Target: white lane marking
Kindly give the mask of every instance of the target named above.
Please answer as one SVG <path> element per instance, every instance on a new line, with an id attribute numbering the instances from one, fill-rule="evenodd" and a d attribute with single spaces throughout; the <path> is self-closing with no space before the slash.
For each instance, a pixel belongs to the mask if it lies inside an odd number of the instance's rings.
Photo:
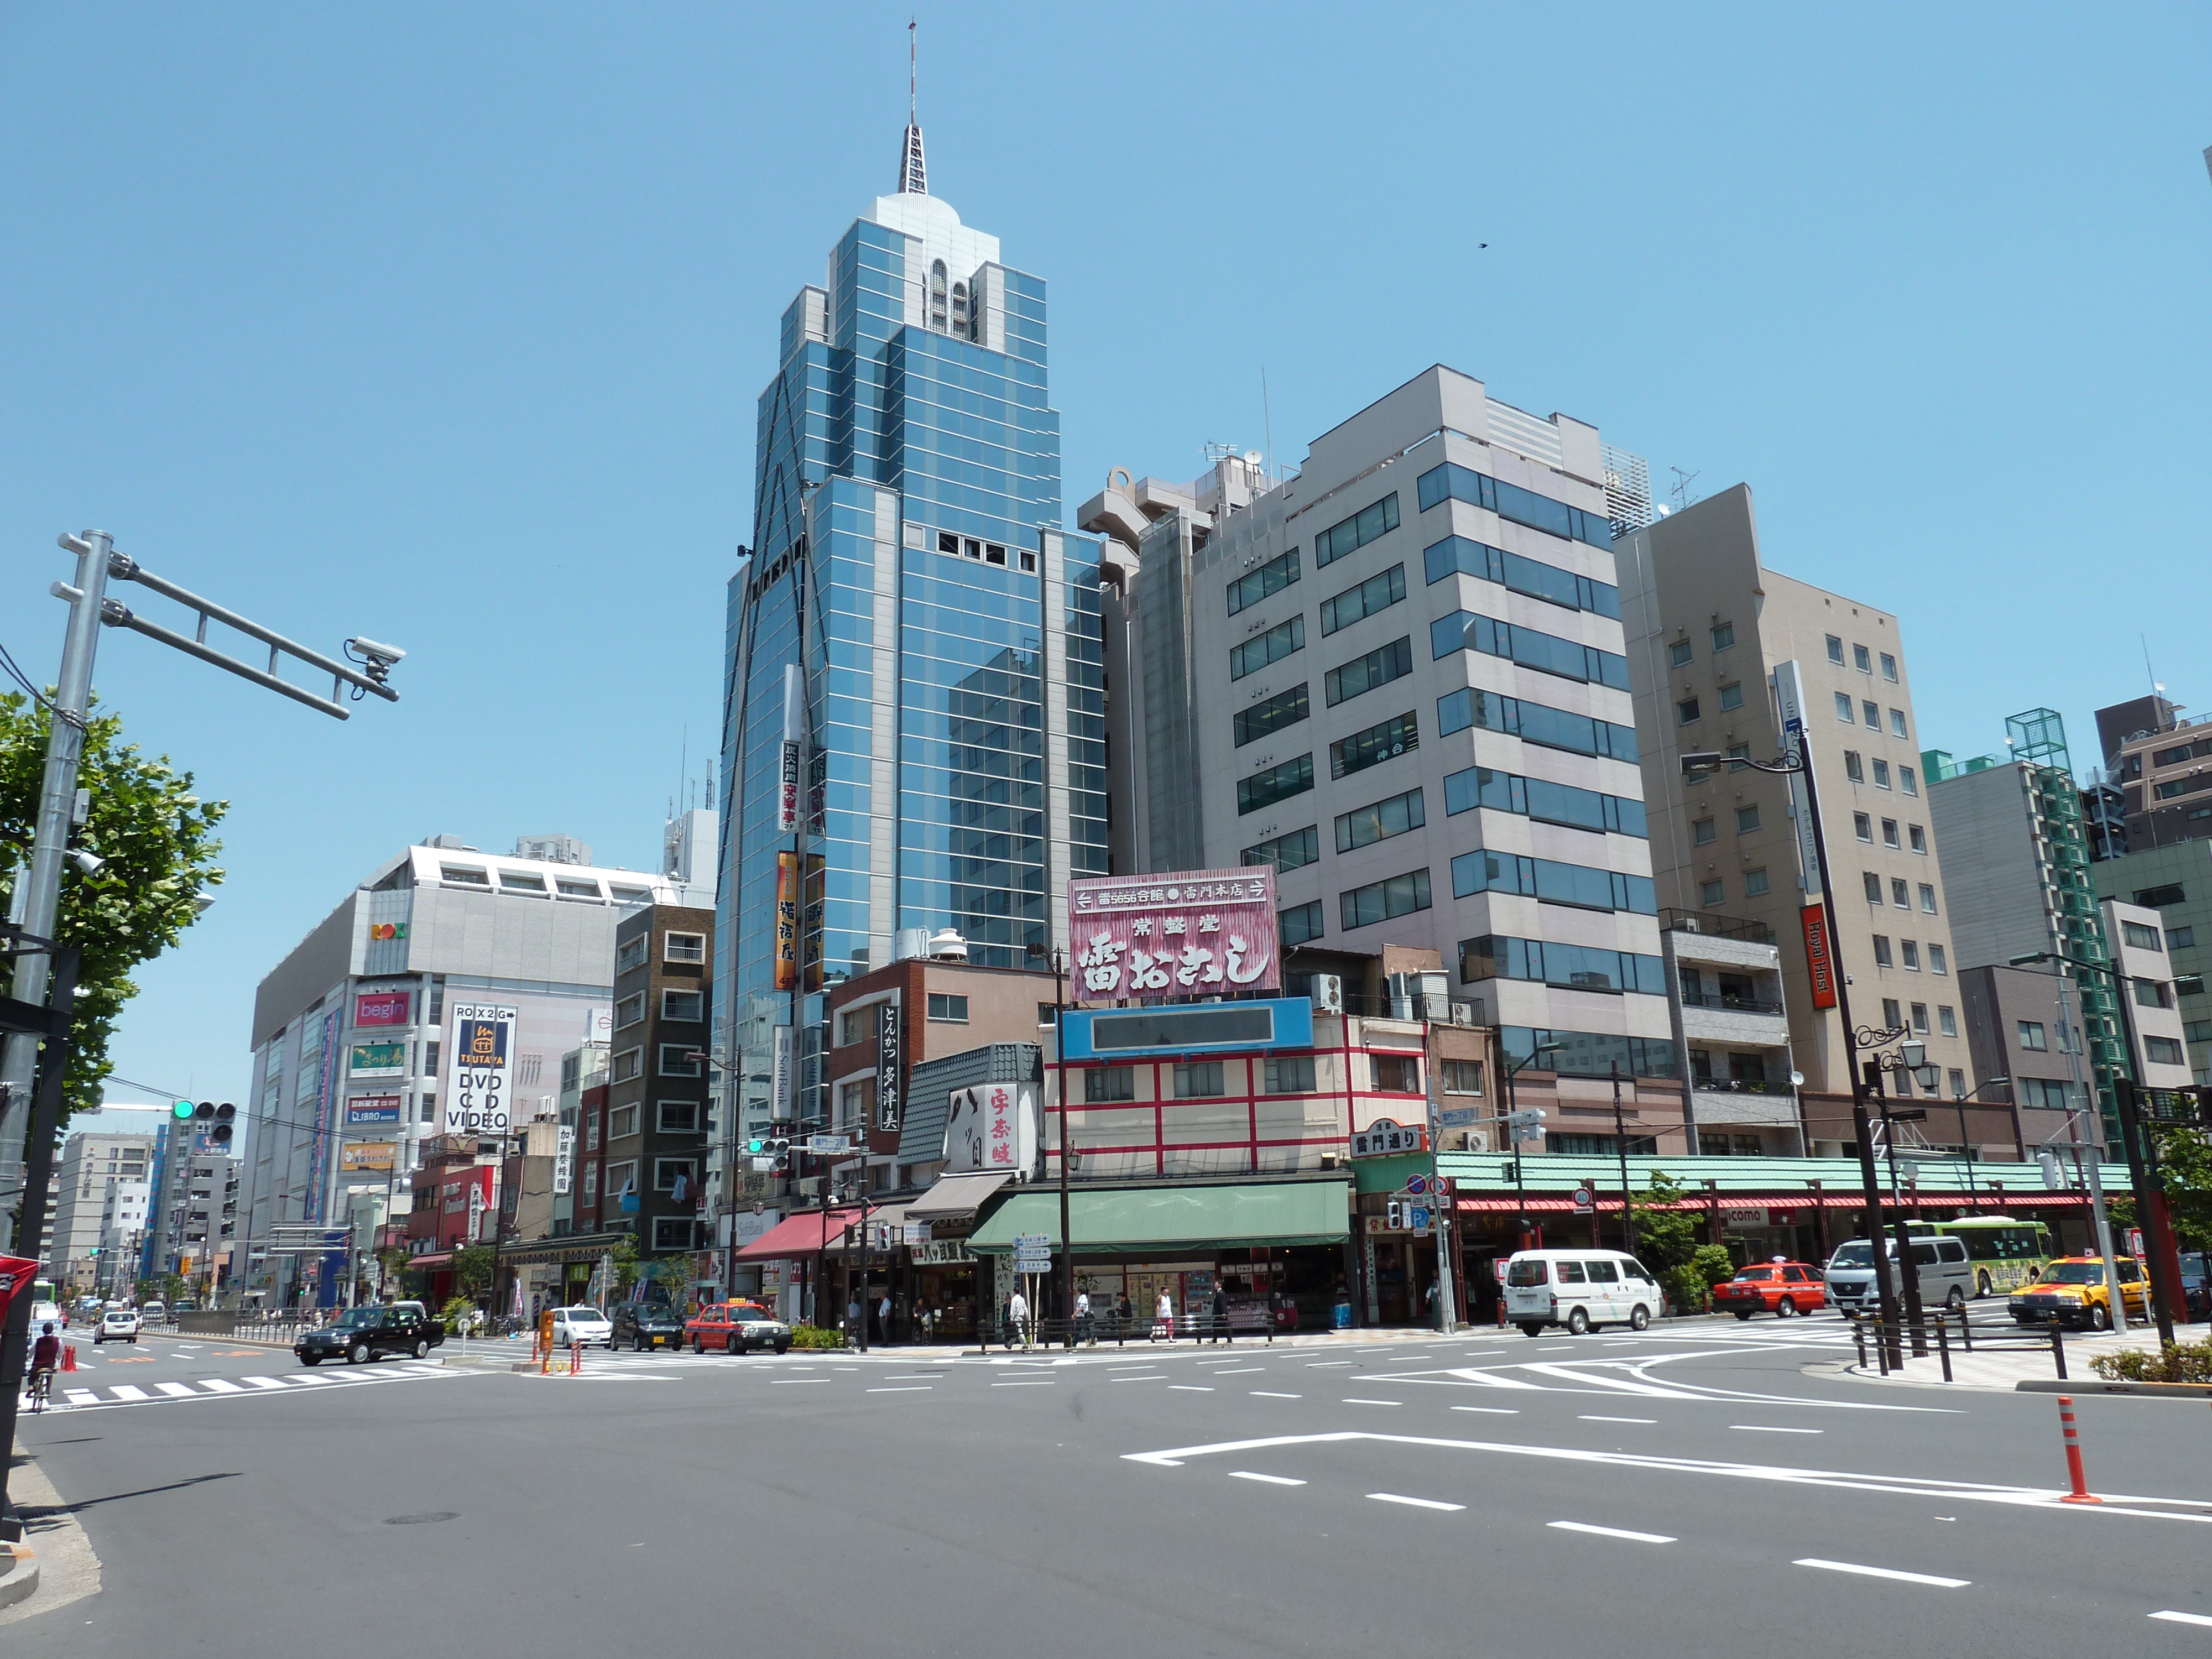
<path id="1" fill-rule="evenodd" d="M 1369 1499 L 1437 1511 L 1459 1511 L 1465 1510 L 1466 1505 L 1384 1492 L 1370 1492 L 1366 1495 Z"/>
<path id="2" fill-rule="evenodd" d="M 932 1391 L 927 1385 L 900 1385 L 867 1389 L 866 1392 L 872 1394 L 881 1394 L 900 1392 Z"/>
<path id="3" fill-rule="evenodd" d="M 111 1385 L 111 1392 L 117 1399 L 142 1401 L 148 1400 L 151 1397 L 143 1390 L 132 1385 Z"/>
<path id="4" fill-rule="evenodd" d="M 1520 1414 L 1519 1408 L 1504 1408 L 1462 1405 L 1450 1407 L 1453 1411 L 1488 1414 Z"/>
<path id="5" fill-rule="evenodd" d="M 1814 1558 L 1795 1559 L 1791 1565 L 1940 1588 L 1960 1588 L 1968 1586 L 1972 1581 Z"/>
<path id="6" fill-rule="evenodd" d="M 1822 1435 L 1826 1431 L 1813 1428 L 1738 1424 L 1729 1425 L 1732 1431 L 1805 1435 Z"/>
<path id="7" fill-rule="evenodd" d="M 1309 1368 L 1325 1368 L 1352 1365 L 1354 1362 L 1348 1360 L 1328 1362 L 1309 1362 Z"/>
<path id="8" fill-rule="evenodd" d="M 2153 1620 L 2202 1626 L 2212 1626 L 2212 1616 L 2173 1610 L 2162 1610 L 2148 1613 L 2148 1617 Z"/>
<path id="9" fill-rule="evenodd" d="M 1057 1379 L 1022 1379 L 993 1382 L 989 1385 L 994 1388 L 1015 1387 L 1057 1386 Z"/>
<path id="10" fill-rule="evenodd" d="M 942 1372 L 934 1373 L 905 1374 L 889 1376 L 884 1380 L 894 1382 L 933 1382 L 948 1374 Z"/>
<path id="11" fill-rule="evenodd" d="M 1229 1477 L 1282 1486 L 1297 1487 L 1307 1484 L 1305 1480 L 1255 1472 L 1241 1470 L 1230 1472 Z"/>
<path id="12" fill-rule="evenodd" d="M 1216 1391 L 1212 1387 L 1203 1385 L 1188 1385 L 1170 1384 L 1170 1391 L 1189 1391 L 1209 1392 Z"/>
<path id="13" fill-rule="evenodd" d="M 1395 1401 L 1347 1397 L 1342 1400 L 1341 1403 L 1361 1406 L 1389 1407 L 1397 1407 L 1404 1402 Z"/>
<path id="14" fill-rule="evenodd" d="M 1539 1348 L 1536 1352 L 1553 1352 L 1575 1347 L 1582 1345 L 1572 1343 L 1547 1345 Z"/>
<path id="15" fill-rule="evenodd" d="M 1494 1351 L 1465 1351 L 1460 1357 L 1465 1358 L 1492 1357 L 1502 1357 L 1507 1351 L 1503 1350 Z"/>
<path id="16" fill-rule="evenodd" d="M 1217 1376 L 1243 1374 L 1254 1374 L 1263 1372 L 1267 1368 L 1263 1366 L 1253 1366 L 1251 1367 L 1241 1367 L 1227 1370 L 1217 1370 L 1210 1373 Z"/>
<path id="17" fill-rule="evenodd" d="M 1302 1395 L 1272 1391 L 1253 1390 L 1249 1392 L 1252 1397 L 1261 1397 L 1296 1400 L 1303 1398 Z"/>
<path id="18" fill-rule="evenodd" d="M 70 1389 L 64 1391 L 69 1403 L 78 1406 L 95 1403 L 98 1399 L 97 1392 L 88 1389 Z"/>
<path id="19" fill-rule="evenodd" d="M 1672 1536 L 1567 1521 L 1554 1521 L 1546 1524 L 1551 1528 L 1633 1541 L 1657 1544 L 1671 1543 L 1679 1540 Z"/>
<path id="20" fill-rule="evenodd" d="M 1579 1420 L 1622 1424 L 1643 1425 L 1656 1425 L 1658 1419 L 1589 1414 L 1581 1414 Z"/>
<path id="21" fill-rule="evenodd" d="M 776 1386 L 829 1382 L 833 1379 L 826 1377 L 817 1377 L 811 1376 L 779 1379 L 773 1379 L 771 1385 Z"/>
<path id="22" fill-rule="evenodd" d="M 1139 1375 L 1124 1375 L 1110 1376 L 1108 1380 L 1115 1382 L 1135 1381 L 1165 1380 L 1165 1373 L 1146 1373 Z"/>
<path id="23" fill-rule="evenodd" d="M 256 1376 L 245 1377 L 240 1380 L 258 1389 L 282 1389 L 287 1385 L 276 1378 Z"/>
<path id="24" fill-rule="evenodd" d="M 192 1397 L 197 1391 L 187 1384 L 176 1382 L 162 1382 L 154 1385 L 160 1393 L 173 1397 Z"/>

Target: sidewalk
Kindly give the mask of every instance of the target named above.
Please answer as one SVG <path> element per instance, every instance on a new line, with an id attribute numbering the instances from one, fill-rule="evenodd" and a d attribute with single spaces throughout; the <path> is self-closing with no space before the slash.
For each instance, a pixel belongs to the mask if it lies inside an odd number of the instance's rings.
<path id="1" fill-rule="evenodd" d="M 2049 1342 L 2038 1337 L 2031 1346 L 2019 1344 L 2029 1333 L 1997 1332 L 2002 1348 L 1978 1347 L 1969 1354 L 1953 1331 L 1950 1340 L 1951 1382 L 1947 1385 L 1942 1374 L 1942 1360 L 1930 1333 L 1930 1352 L 1923 1358 L 1907 1354 L 1903 1366 L 1882 1376 L 1869 1345 L 1868 1363 L 1863 1367 L 1854 1358 L 1834 1369 L 1834 1373 L 1871 1382 L 2014 1392 L 2021 1382 L 2051 1383 L 2058 1376 Z M 2094 1358 L 2132 1349 L 2154 1353 L 2159 1346 L 2156 1328 L 2137 1326 L 2124 1335 L 2067 1333 L 2062 1335 L 2068 1381 L 2097 1382 L 2091 1363 Z M 2198 1324 L 2175 1327 L 2177 1342 L 2204 1341 L 2212 1327 Z"/>

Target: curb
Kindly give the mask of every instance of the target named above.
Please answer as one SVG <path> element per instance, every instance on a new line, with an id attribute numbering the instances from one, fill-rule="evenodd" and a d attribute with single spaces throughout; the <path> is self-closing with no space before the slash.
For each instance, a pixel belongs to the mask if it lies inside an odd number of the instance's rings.
<path id="1" fill-rule="evenodd" d="M 2094 1379 L 2062 1381 L 2055 1379 L 2022 1379 L 2014 1385 L 2017 1392 L 2074 1395 L 2121 1395 L 2173 1399 L 2212 1399 L 2212 1383 L 2172 1383 Z"/>
<path id="2" fill-rule="evenodd" d="M 0 1542 L 0 1556 L 6 1559 L 6 1566 L 0 1569 L 0 1607 L 9 1607 L 27 1599 L 35 1593 L 40 1582 L 40 1566 L 35 1553 L 27 1546 L 19 1542 Z"/>

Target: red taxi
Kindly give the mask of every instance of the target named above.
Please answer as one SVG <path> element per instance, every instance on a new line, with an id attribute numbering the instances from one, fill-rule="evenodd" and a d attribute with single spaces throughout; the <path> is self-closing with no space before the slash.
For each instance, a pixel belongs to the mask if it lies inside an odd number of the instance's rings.
<path id="1" fill-rule="evenodd" d="M 1712 1301 L 1715 1312 L 1732 1312 L 1740 1320 L 1748 1321 L 1756 1312 L 1769 1311 L 1784 1319 L 1818 1310 L 1826 1305 L 1825 1285 L 1819 1270 L 1804 1263 L 1775 1262 L 1744 1267 L 1731 1279 L 1713 1286 Z"/>
<path id="2" fill-rule="evenodd" d="M 776 1354 L 787 1353 L 793 1343 L 792 1328 L 776 1319 L 768 1308 L 756 1302 L 739 1300 L 704 1305 L 684 1326 L 684 1339 L 695 1354 L 714 1348 L 735 1356 L 749 1350 L 772 1349 Z"/>

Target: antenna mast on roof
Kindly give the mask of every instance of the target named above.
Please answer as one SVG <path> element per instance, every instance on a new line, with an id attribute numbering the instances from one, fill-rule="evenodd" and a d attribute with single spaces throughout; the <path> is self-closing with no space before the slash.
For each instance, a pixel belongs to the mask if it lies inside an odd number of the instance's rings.
<path id="1" fill-rule="evenodd" d="M 918 123 L 918 104 L 916 88 L 916 21 L 910 15 L 909 28 L 909 123 L 904 135 L 898 193 L 927 194 L 922 136 Z"/>

